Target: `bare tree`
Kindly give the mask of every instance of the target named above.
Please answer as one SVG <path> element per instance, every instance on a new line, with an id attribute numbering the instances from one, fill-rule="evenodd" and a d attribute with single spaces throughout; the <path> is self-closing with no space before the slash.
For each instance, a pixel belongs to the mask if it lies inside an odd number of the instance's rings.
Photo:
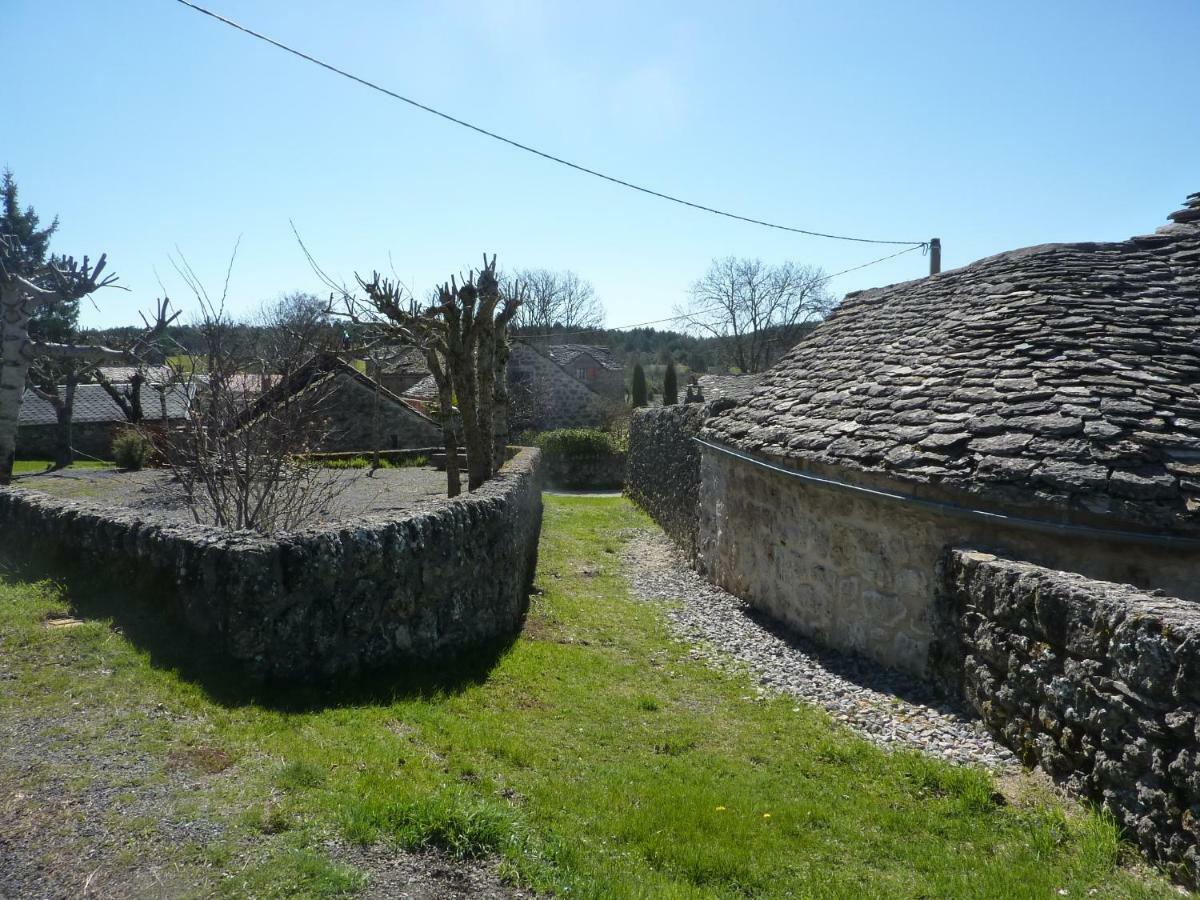
<path id="1" fill-rule="evenodd" d="M 555 331 L 587 331 L 603 329 L 605 319 L 605 310 L 591 283 L 571 271 L 554 271 L 544 269 L 524 270 L 502 277 L 501 288 L 504 294 L 520 292 L 524 299 L 512 326 L 524 334 L 549 335 Z"/>
<path id="2" fill-rule="evenodd" d="M 366 309 L 347 291 L 342 291 L 348 315 L 356 322 L 372 325 L 379 339 L 388 343 L 415 346 L 422 351 L 438 391 L 439 417 L 442 427 L 443 445 L 446 455 L 447 495 L 452 498 L 461 494 L 461 479 L 453 414 L 454 385 L 451 374 L 448 348 L 444 333 L 444 324 L 437 312 L 440 294 L 435 291 L 426 307 L 422 308 L 398 281 L 373 272 L 370 282 L 360 277 L 358 281 L 367 298 Z"/>
<path id="3" fill-rule="evenodd" d="M 315 317 L 300 317 L 300 326 L 288 305 L 275 310 L 281 317 L 262 320 L 264 339 L 257 344 L 244 340 L 243 329 L 226 312 L 229 272 L 220 298 L 211 297 L 185 259 L 175 265 L 197 301 L 201 313 L 196 324 L 207 345 L 202 365 L 175 366 L 175 376 L 195 398 L 182 426 L 169 431 L 166 458 L 197 521 L 234 529 L 249 529 L 265 533 L 292 529 L 307 524 L 325 512 L 342 488 L 342 475 L 305 462 L 304 457 L 318 448 L 328 432 L 329 370 L 313 361 L 320 344 L 306 341 L 303 323 L 315 323 Z"/>
<path id="4" fill-rule="evenodd" d="M 788 262 L 770 266 L 757 259 L 740 259 L 731 256 L 713 261 L 705 275 L 693 284 L 688 305 L 675 311 L 687 321 L 690 328 L 723 339 L 730 362 L 746 373 L 756 373 L 768 367 L 774 359 L 793 346 L 803 333 L 805 325 L 828 314 L 835 302 L 825 288 L 826 278 L 821 268 Z"/>
<path id="5" fill-rule="evenodd" d="M 478 273 L 469 272 L 460 285 L 455 277 L 440 287 L 434 300 L 421 311 L 397 282 L 373 273 L 371 279 L 357 279 L 368 300 L 367 316 L 378 327 L 423 350 L 438 387 L 447 453 L 448 493 L 454 497 L 461 487 L 450 467 L 458 449 L 445 421 L 451 399 L 457 399 L 468 468 L 468 490 L 475 490 L 496 473 L 502 464 L 508 429 L 506 377 L 508 354 L 507 329 L 523 304 L 522 290 L 515 286 L 502 293 L 493 256 Z M 350 300 L 351 314 L 363 322 L 361 305 Z"/>

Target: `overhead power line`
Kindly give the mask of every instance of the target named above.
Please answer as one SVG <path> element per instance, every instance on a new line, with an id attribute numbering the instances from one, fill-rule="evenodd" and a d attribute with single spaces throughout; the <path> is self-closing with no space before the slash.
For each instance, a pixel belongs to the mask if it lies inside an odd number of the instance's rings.
<path id="1" fill-rule="evenodd" d="M 922 247 L 928 242 L 918 241 L 884 240 L 836 234 L 798 228 L 740 215 L 680 198 L 621 179 L 570 161 L 483 128 L 400 94 L 369 80 L 349 72 L 238 23 L 189 0 L 176 0 L 181 4 L 235 29 L 322 68 L 421 110 L 495 140 L 561 165 L 647 195 L 712 214 L 773 229 L 814 237 L 862 243 L 900 245 Z"/>
<path id="2" fill-rule="evenodd" d="M 569 332 L 554 332 L 552 337 L 561 338 L 593 334 L 599 331 L 620 331 L 692 318 L 706 313 L 722 311 L 723 307 L 716 306 L 697 310 L 660 319 L 626 325 L 606 327 Z M 811 283 L 815 285 L 825 283 L 841 275 L 860 270 L 868 267 L 922 248 L 924 244 L 919 244 L 880 258 L 824 276 Z"/>

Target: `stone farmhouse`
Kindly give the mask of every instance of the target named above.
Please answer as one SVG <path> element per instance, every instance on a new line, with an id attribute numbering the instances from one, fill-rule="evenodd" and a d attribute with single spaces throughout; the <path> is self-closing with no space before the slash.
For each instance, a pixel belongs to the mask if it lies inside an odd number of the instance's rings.
<path id="1" fill-rule="evenodd" d="M 933 633 L 938 559 L 947 546 L 997 547 L 1042 565 L 1200 600 L 1197 552 L 1170 539 L 1200 536 L 1200 228 L 1189 210 L 1160 232 L 1122 242 L 1047 245 L 1009 252 L 924 279 L 848 296 L 838 311 L 767 373 L 749 399 L 711 418 L 702 431 L 701 564 L 714 580 L 810 635 L 912 672 L 925 672 Z"/>
<path id="2" fill-rule="evenodd" d="M 590 345 L 546 345 L 520 339 L 512 340 L 507 379 L 510 404 L 510 425 L 513 432 L 574 427 L 597 427 L 605 423 L 612 413 L 624 404 L 624 371 L 607 348 Z M 423 376 L 402 393 L 403 398 L 422 409 L 437 401 L 436 385 L 421 360 Z"/>
<path id="3" fill-rule="evenodd" d="M 1200 192 L 1154 233 L 1119 242 L 1042 245 L 1004 253 L 928 278 L 849 295 L 838 311 L 786 355 L 748 396 L 637 412 L 631 426 L 627 490 L 686 548 L 708 578 L 806 636 L 939 683 L 969 703 L 985 724 L 1028 764 L 1039 764 L 1073 791 L 1102 803 L 1149 858 L 1177 867 L 1195 888 L 1200 882 L 1200 552 Z"/>
<path id="4" fill-rule="evenodd" d="M 397 396 L 402 396 L 410 389 L 430 376 L 423 351 L 415 347 L 395 347 L 367 360 L 367 374 Z M 437 397 L 435 388 L 433 396 Z"/>
<path id="5" fill-rule="evenodd" d="M 334 354 L 322 354 L 315 357 L 289 378 L 270 387 L 248 410 L 244 421 L 249 422 L 259 418 L 272 406 L 305 395 L 319 399 L 319 415 L 325 423 L 326 435 L 313 449 L 320 452 L 337 452 L 421 448 L 441 446 L 443 438 L 440 424 L 425 413 Z"/>
<path id="6" fill-rule="evenodd" d="M 74 400 L 71 433 L 72 446 L 81 454 L 102 459 L 110 459 L 112 441 L 117 432 L 128 423 L 125 415 L 99 384 L 83 384 L 77 386 Z M 18 451 L 24 458 L 53 458 L 56 443 L 57 417 L 54 407 L 28 389 L 24 394 L 19 416 L 17 440 Z M 186 416 L 190 403 L 188 391 L 182 386 L 176 385 L 161 391 L 144 382 L 140 389 L 140 398 L 145 420 L 162 422 L 164 403 L 168 425 L 177 425 Z M 130 389 L 128 384 L 113 380 L 114 386 L 123 391 Z"/>
<path id="7" fill-rule="evenodd" d="M 587 345 L 542 345 L 532 341 L 516 340 L 512 344 L 508 370 L 508 384 L 511 408 L 510 417 L 514 431 L 601 426 L 624 401 L 624 371 L 606 348 Z"/>

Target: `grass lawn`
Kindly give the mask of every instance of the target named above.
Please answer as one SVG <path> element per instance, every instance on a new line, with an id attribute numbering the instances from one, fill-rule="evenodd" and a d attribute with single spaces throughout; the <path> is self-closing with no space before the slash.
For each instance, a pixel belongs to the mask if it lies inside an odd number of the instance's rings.
<path id="1" fill-rule="evenodd" d="M 147 606 L 88 583 L 59 588 L 13 576 L 0 583 L 0 747 L 19 749 L 0 759 L 0 813 L 10 797 L 25 797 L 26 814 L 46 817 L 46 834 L 62 834 L 62 860 L 91 849 L 63 812 L 101 788 L 111 816 L 109 838 L 134 868 L 150 848 L 184 893 L 242 896 L 342 896 L 362 890 L 367 877 L 337 858 L 336 847 L 380 842 L 401 847 L 437 847 L 457 856 L 498 856 L 506 879 L 571 897 L 1172 897 L 1175 890 L 1157 876 L 1121 867 L 1128 854 L 1109 821 L 1032 790 L 1020 801 L 1004 802 L 988 774 L 908 753 L 886 754 L 791 699 L 755 701 L 751 682 L 687 659 L 687 647 L 672 641 L 656 608 L 630 599 L 621 572 L 620 545 L 652 525 L 621 498 L 548 497 L 536 596 L 522 637 L 510 646 L 443 672 L 368 680 L 333 691 L 258 693 L 212 661 L 190 655 L 195 643 Z M 85 621 L 74 627 L 46 627 L 47 617 L 72 610 Z M 161 839 L 165 823 L 188 822 L 188 841 Z"/>
<path id="2" fill-rule="evenodd" d="M 22 474 L 42 472 L 51 467 L 54 463 L 49 460 L 15 460 L 13 474 Z M 71 464 L 70 468 L 93 469 L 100 469 L 113 468 L 115 464 L 110 462 L 78 460 Z"/>

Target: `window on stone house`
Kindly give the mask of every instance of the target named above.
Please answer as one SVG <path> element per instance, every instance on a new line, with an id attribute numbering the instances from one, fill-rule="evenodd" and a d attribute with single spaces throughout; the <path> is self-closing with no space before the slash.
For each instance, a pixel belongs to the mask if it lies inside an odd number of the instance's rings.
<path id="1" fill-rule="evenodd" d="M 590 381 L 595 380 L 597 371 L 595 367 L 580 367 L 576 369 L 576 378 L 582 381 Z"/>

